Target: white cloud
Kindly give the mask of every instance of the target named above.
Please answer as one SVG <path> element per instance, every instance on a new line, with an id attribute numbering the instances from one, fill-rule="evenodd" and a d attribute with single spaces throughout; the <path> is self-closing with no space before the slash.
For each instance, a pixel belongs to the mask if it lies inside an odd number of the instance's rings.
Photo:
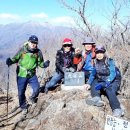
<path id="1" fill-rule="evenodd" d="M 75 23 L 73 18 L 68 16 L 64 16 L 60 17 L 51 18 L 46 14 L 42 12 L 43 13 L 31 14 L 28 16 L 22 16 L 14 14 L 6 13 L 0 13 L 0 24 L 6 24 L 16 22 L 14 23 L 19 22 L 21 22 L 19 23 L 24 22 L 31 21 L 40 22 L 45 23 L 43 22 L 48 23 L 51 25 L 58 26 L 56 25 L 61 26 L 75 26 Z"/>
<path id="2" fill-rule="evenodd" d="M 41 13 L 37 14 L 33 14 L 32 13 L 31 18 L 38 18 L 43 19 L 44 18 L 48 18 L 48 15 L 44 13 Z"/>
<path id="3" fill-rule="evenodd" d="M 67 24 L 67 26 L 71 25 L 69 26 L 74 25 L 75 25 L 74 19 L 72 17 L 66 16 L 62 16 L 64 17 L 59 17 L 52 19 L 52 21 L 51 22 L 55 24 L 66 26 Z"/>
<path id="4" fill-rule="evenodd" d="M 19 20 L 20 18 L 20 16 L 18 15 L 6 13 L 1 13 L 0 15 L 0 19 L 3 20 Z"/>

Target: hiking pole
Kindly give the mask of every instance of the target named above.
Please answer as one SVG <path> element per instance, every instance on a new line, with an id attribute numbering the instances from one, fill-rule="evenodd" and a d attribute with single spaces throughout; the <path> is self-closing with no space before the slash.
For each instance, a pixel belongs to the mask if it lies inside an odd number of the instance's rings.
<path id="1" fill-rule="evenodd" d="M 8 65 L 8 71 L 7 84 L 7 125 L 8 123 L 8 101 L 9 89 L 9 70 L 10 70 Z"/>

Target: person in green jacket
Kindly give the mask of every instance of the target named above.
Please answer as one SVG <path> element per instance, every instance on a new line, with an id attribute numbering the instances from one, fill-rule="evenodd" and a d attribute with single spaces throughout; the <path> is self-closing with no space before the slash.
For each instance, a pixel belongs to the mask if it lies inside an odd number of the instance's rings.
<path id="1" fill-rule="evenodd" d="M 30 95 L 29 101 L 31 104 L 35 103 L 39 94 L 39 87 L 40 87 L 37 76 L 36 75 L 36 69 L 38 66 L 42 68 L 45 68 L 49 66 L 49 60 L 44 63 L 44 61 L 42 53 L 40 49 L 39 50 L 37 46 L 38 44 L 38 37 L 34 35 L 31 35 L 28 40 L 24 45 L 16 54 L 13 58 L 7 58 L 6 63 L 9 66 L 15 63 L 17 63 L 17 82 L 18 90 L 19 104 L 22 110 L 23 110 L 23 114 L 25 114 L 27 113 L 28 103 L 26 102 L 26 98 L 25 93 L 27 86 L 27 84 L 31 84 L 29 85 L 31 86 L 33 91 L 31 97 Z"/>

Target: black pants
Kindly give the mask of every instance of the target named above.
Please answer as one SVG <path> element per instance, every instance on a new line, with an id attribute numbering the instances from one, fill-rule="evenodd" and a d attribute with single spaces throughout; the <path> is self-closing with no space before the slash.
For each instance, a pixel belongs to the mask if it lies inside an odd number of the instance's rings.
<path id="1" fill-rule="evenodd" d="M 99 81 L 95 79 L 93 83 L 92 84 L 91 89 L 91 93 L 92 97 L 98 96 L 99 98 L 101 96 L 102 92 L 106 92 L 105 93 L 109 101 L 111 109 L 113 110 L 119 108 L 120 108 L 120 104 L 116 94 L 118 93 L 116 92 L 120 89 L 120 85 L 121 81 L 119 80 L 117 80 L 113 81 L 109 87 L 105 89 L 97 90 L 95 88 L 96 85 L 100 83 L 101 82 L 97 82 Z"/>

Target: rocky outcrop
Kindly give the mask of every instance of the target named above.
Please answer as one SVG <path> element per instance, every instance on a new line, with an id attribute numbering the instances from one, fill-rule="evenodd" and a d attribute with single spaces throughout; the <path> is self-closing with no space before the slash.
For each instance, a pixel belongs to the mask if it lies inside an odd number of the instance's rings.
<path id="1" fill-rule="evenodd" d="M 18 130 L 104 130 L 104 126 L 106 117 L 107 114 L 111 115 L 111 110 L 108 101 L 106 97 L 102 97 L 105 103 L 104 107 L 98 107 L 90 106 L 86 104 L 86 99 L 90 96 L 90 92 L 87 92 L 79 90 L 72 90 L 70 91 L 65 91 L 49 92 L 48 94 L 40 93 L 38 101 L 36 105 L 33 105 L 29 107 L 29 111 L 26 117 L 22 117 L 21 115 L 21 111 L 19 108 L 15 109 L 16 110 L 11 113 L 10 111 L 8 123 L 8 126 L 6 118 L 1 116 L 0 121 L 1 119 L 1 129 Z M 130 100 L 119 97 L 121 103 L 126 113 L 124 117 L 123 118 L 129 121 L 130 121 Z M 8 103 L 10 107 L 9 111 L 15 107 L 11 108 L 13 102 Z"/>

